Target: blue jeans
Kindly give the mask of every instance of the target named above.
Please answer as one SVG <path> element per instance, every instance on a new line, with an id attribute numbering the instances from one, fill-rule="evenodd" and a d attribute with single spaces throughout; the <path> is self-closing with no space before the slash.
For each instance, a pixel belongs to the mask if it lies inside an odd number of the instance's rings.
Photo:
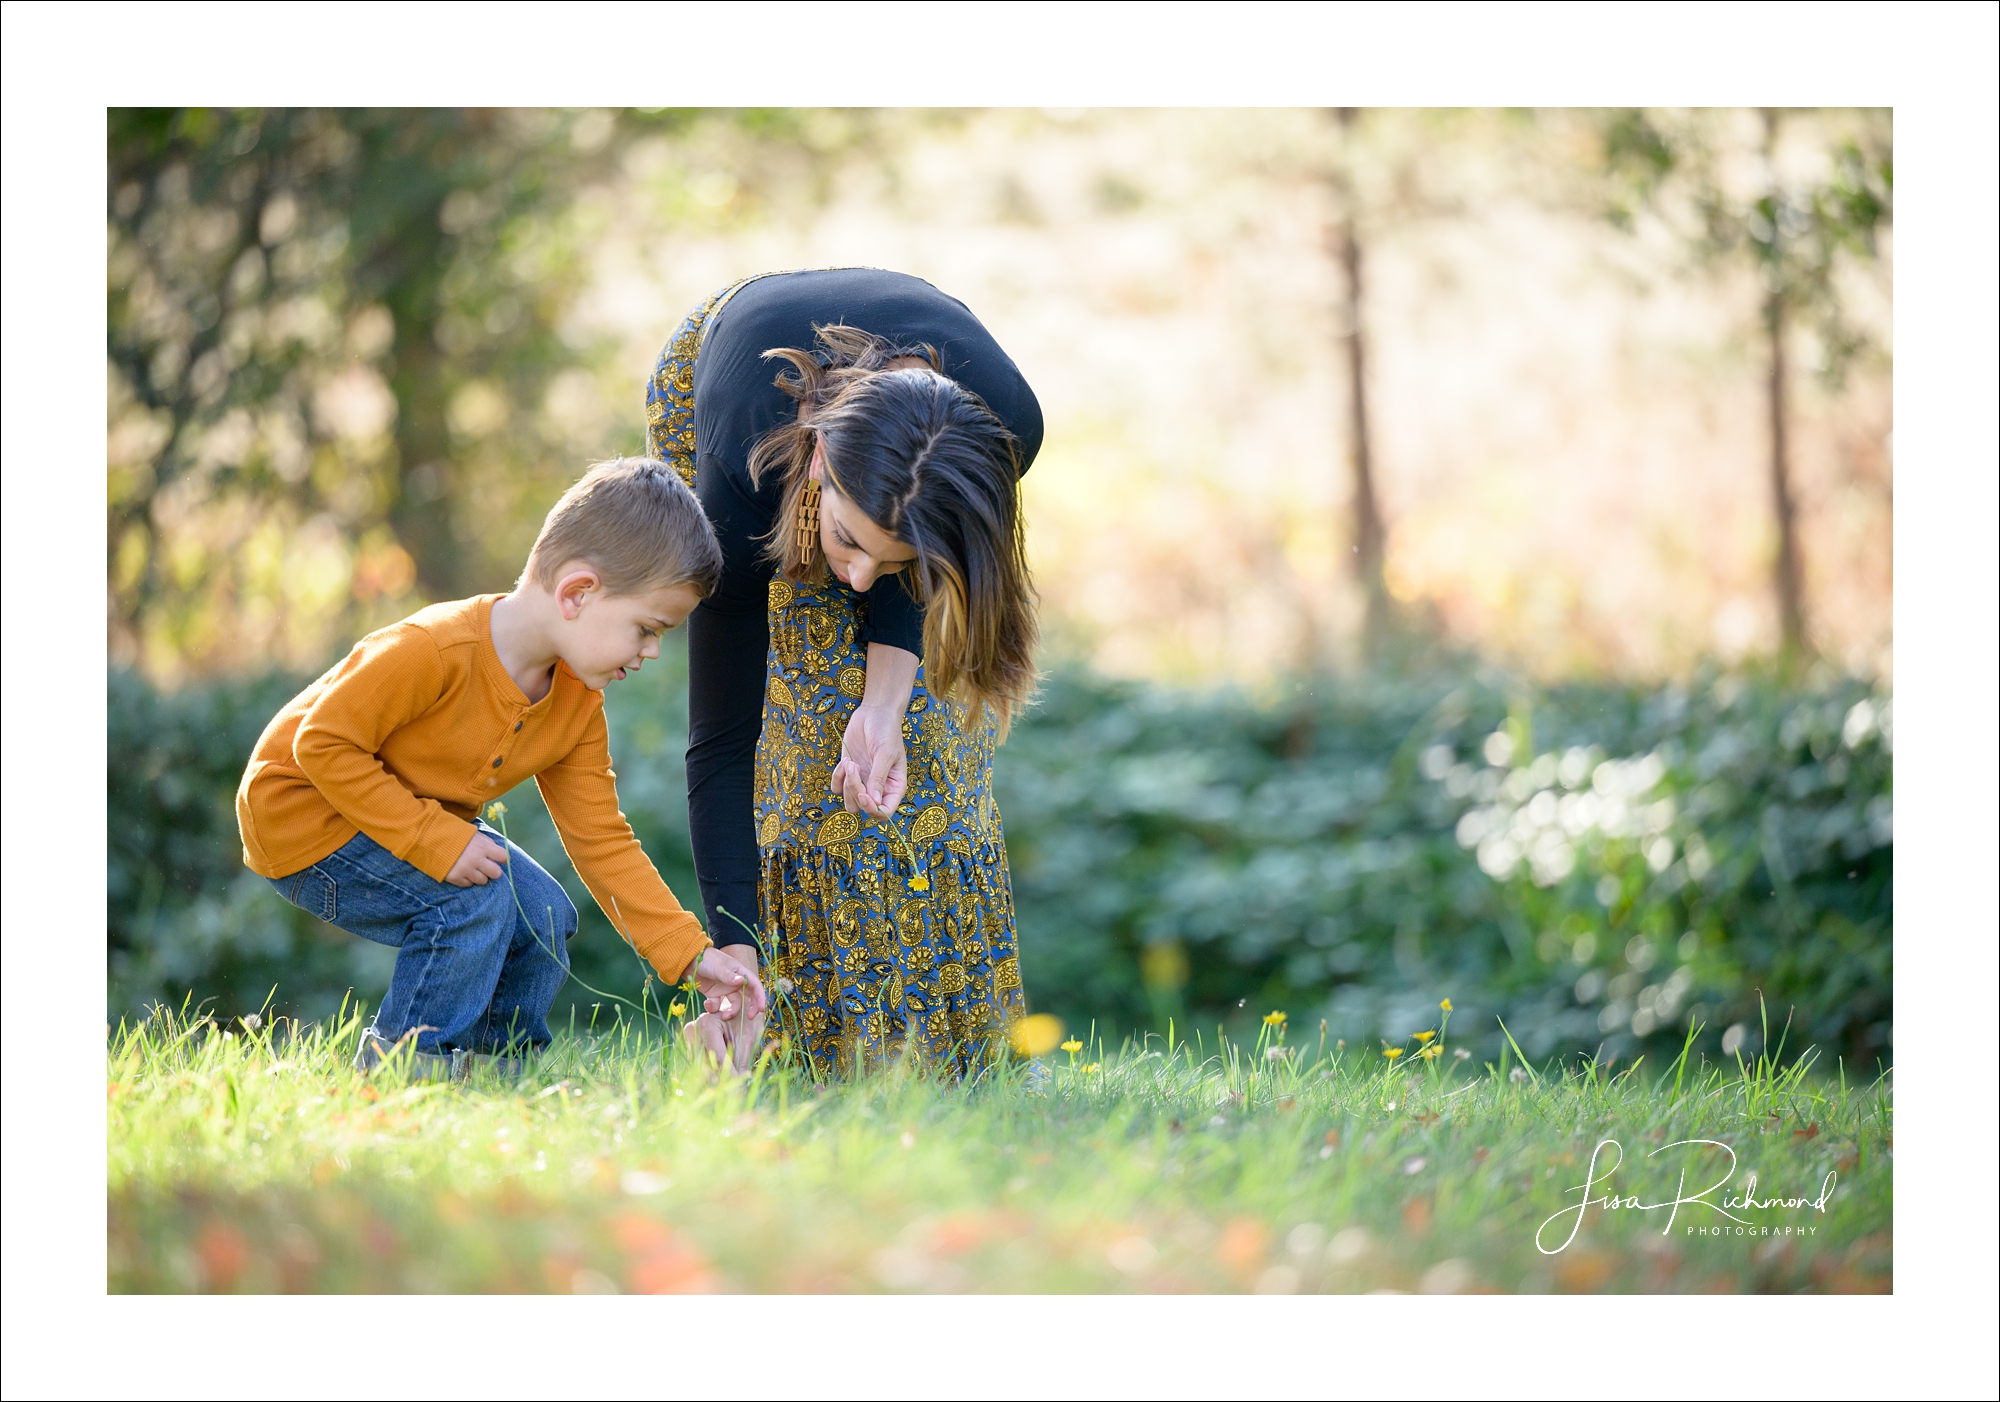
<path id="1" fill-rule="evenodd" d="M 568 974 L 567 940 L 578 930 L 578 912 L 561 885 L 520 848 L 508 842 L 507 877 L 463 888 L 435 880 L 392 854 L 365 834 L 358 834 L 334 853 L 300 872 L 270 882 L 286 901 L 352 934 L 399 950 L 389 988 L 375 1016 L 373 1031 L 391 1043 L 414 1031 L 416 1051 L 497 1053 L 548 1044 L 547 1015 Z M 497 843 L 505 840 L 482 819 L 476 827 Z"/>

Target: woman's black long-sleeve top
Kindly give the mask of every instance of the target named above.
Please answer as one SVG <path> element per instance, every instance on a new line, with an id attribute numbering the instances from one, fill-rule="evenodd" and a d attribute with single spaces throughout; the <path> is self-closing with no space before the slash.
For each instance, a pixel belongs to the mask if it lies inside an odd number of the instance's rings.
<path id="1" fill-rule="evenodd" d="M 763 554 L 783 488 L 773 477 L 754 488 L 747 472 L 751 448 L 765 432 L 796 417 L 796 403 L 773 383 L 784 362 L 762 359 L 765 350 L 784 347 L 816 351 L 815 327 L 845 323 L 910 348 L 925 343 L 937 350 L 946 374 L 980 397 L 1017 438 L 1023 472 L 1039 450 L 1044 426 L 1038 401 L 1016 366 L 967 307 L 919 278 L 886 271 L 853 269 L 797 272 L 765 277 L 742 286 L 709 320 L 694 370 L 696 491 L 718 534 L 724 562 L 720 586 L 689 618 L 690 734 L 686 761 L 692 847 L 712 938 L 721 946 L 749 940 L 724 910 L 755 927 L 759 862 L 753 819 L 753 765 L 762 717 L 768 644 L 767 597 L 774 566 Z M 923 612 L 899 574 L 882 578 L 868 591 L 860 638 L 922 654 Z"/>

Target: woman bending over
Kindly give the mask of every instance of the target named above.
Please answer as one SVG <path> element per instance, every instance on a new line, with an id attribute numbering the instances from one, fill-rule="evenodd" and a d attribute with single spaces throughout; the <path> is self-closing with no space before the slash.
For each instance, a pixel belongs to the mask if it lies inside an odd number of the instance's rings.
<path id="1" fill-rule="evenodd" d="M 1018 481 L 1041 445 L 1041 409 L 1018 369 L 969 310 L 919 278 L 876 269 L 768 273 L 725 288 L 690 314 L 665 348 L 647 392 L 651 450 L 690 480 L 716 529 L 725 559 L 721 584 L 689 619 L 690 735 L 687 759 L 692 846 L 714 941 L 746 963 L 760 959 L 775 1011 L 762 1042 L 796 1051 L 822 1073 L 849 1073 L 904 1051 L 963 1073 L 994 1053 L 996 1037 L 1025 1012 L 1005 847 L 991 786 L 993 752 L 1034 687 L 1035 599 L 1025 559 Z M 747 1062 L 758 1030 L 704 1021 L 711 1047 Z"/>

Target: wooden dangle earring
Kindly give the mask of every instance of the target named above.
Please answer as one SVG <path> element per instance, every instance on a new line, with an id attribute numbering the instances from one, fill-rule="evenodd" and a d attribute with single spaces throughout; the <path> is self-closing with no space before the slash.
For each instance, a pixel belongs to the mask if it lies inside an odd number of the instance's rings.
<path id="1" fill-rule="evenodd" d="M 818 547 L 820 531 L 819 523 L 820 483 L 809 478 L 802 489 L 796 520 L 796 542 L 799 559 L 802 566 L 813 560 Z"/>

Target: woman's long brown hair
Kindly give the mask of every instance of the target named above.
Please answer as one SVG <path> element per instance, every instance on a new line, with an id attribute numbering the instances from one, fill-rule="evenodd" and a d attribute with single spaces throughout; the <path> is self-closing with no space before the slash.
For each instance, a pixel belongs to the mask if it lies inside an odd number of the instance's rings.
<path id="1" fill-rule="evenodd" d="M 926 607 L 922 656 L 929 690 L 966 707 L 970 723 L 990 706 L 1002 738 L 1036 689 L 1037 600 L 1028 568 L 1018 486 L 1019 462 L 1015 438 L 978 397 L 944 375 L 931 346 L 902 347 L 856 328 L 837 325 L 815 328 L 828 363 L 802 349 L 776 349 L 764 355 L 790 364 L 797 378 L 781 373 L 776 384 L 800 404 L 799 421 L 772 429 L 752 449 L 748 467 L 754 485 L 768 472 L 779 472 L 783 487 L 776 525 L 767 539 L 766 554 L 789 580 L 818 581 L 827 568 L 816 537 L 802 553 L 793 528 L 815 446 L 822 448 L 825 479 L 884 532 L 917 552 L 902 578 Z M 923 360 L 929 368 L 890 369 L 905 356 Z"/>

